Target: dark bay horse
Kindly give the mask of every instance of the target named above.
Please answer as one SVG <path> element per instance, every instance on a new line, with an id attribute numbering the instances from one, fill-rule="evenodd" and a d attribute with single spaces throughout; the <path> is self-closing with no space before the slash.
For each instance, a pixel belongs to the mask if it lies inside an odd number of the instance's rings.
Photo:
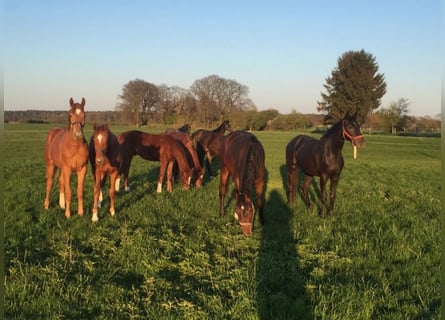
<path id="1" fill-rule="evenodd" d="M 265 167 L 265 154 L 263 146 L 255 136 L 250 133 L 243 131 L 234 131 L 223 138 L 224 142 L 224 147 L 221 159 L 221 169 L 219 191 L 219 198 L 220 202 L 219 211 L 220 215 L 224 216 L 224 201 L 227 190 L 228 179 L 231 175 L 235 185 L 234 191 L 235 199 L 235 217 L 238 221 L 241 227 L 243 235 L 251 235 L 255 212 L 255 208 L 252 190 L 255 189 L 260 224 L 264 223 L 263 213 L 264 199 L 265 176 L 266 172 Z"/>
<path id="2" fill-rule="evenodd" d="M 167 128 L 164 133 L 171 134 L 169 133 L 178 132 L 183 132 L 187 134 L 190 134 L 191 129 L 191 125 L 189 124 L 184 124 L 184 125 L 178 128 L 179 129 L 171 128 Z"/>
<path id="3" fill-rule="evenodd" d="M 98 208 L 100 208 L 102 198 L 102 193 L 101 188 L 104 184 L 107 176 L 110 176 L 110 187 L 109 191 L 110 205 L 109 211 L 112 217 L 115 215 L 115 191 L 119 191 L 119 170 L 121 159 L 120 145 L 116 136 L 108 129 L 108 124 L 102 125 L 93 124 L 93 134 L 90 140 L 89 147 L 89 157 L 95 184 L 94 183 L 93 202 L 93 210 L 92 221 L 94 222 L 98 221 Z"/>
<path id="4" fill-rule="evenodd" d="M 171 136 L 167 134 L 154 134 L 146 133 L 136 130 L 130 130 L 119 135 L 118 140 L 121 145 L 122 158 L 121 171 L 124 176 L 124 182 L 125 190 L 129 190 L 128 175 L 132 159 L 136 154 L 146 160 L 160 162 L 160 169 L 157 190 L 159 194 L 162 190 L 162 183 L 167 172 L 167 191 L 172 192 L 172 176 L 173 166 L 176 160 L 178 164 L 180 172 L 180 179 L 183 190 L 189 190 L 192 171 L 189 167 L 186 155 L 184 150 L 180 143 Z"/>
<path id="5" fill-rule="evenodd" d="M 288 205 L 294 202 L 298 186 L 298 167 L 304 172 L 304 180 L 302 188 L 303 198 L 307 207 L 310 207 L 310 200 L 308 194 L 309 187 L 314 176 L 320 177 L 321 204 L 320 215 L 325 217 L 326 207 L 326 185 L 328 180 L 330 180 L 330 198 L 329 215 L 333 215 L 334 204 L 336 195 L 336 189 L 344 163 L 342 152 L 343 145 L 345 140 L 350 141 L 354 146 L 365 147 L 365 141 L 355 117 L 351 117 L 347 116 L 333 125 L 319 140 L 313 138 L 305 135 L 298 135 L 289 142 L 286 148 L 287 190 L 287 195 Z"/>
<path id="6" fill-rule="evenodd" d="M 202 166 L 203 166 L 204 157 L 207 156 L 206 167 L 210 177 L 214 176 L 210 165 L 211 161 L 210 155 L 207 151 L 209 148 L 209 146 L 213 141 L 217 135 L 223 136 L 226 131 L 231 132 L 232 130 L 231 125 L 229 120 L 224 120 L 216 129 L 212 130 L 199 129 L 192 134 L 192 138 L 197 150 L 198 157 Z"/>
<path id="7" fill-rule="evenodd" d="M 190 168 L 193 169 L 193 177 L 192 181 L 194 181 L 196 187 L 201 187 L 202 185 L 204 174 L 204 168 L 202 168 L 198 158 L 197 153 L 195 147 L 191 138 L 187 133 L 179 131 L 176 131 L 169 133 L 175 140 L 179 141 L 184 148 L 187 158 L 188 163 Z M 175 168 L 178 167 L 176 163 Z"/>
<path id="8" fill-rule="evenodd" d="M 69 102 L 71 107 L 68 114 L 68 124 L 67 128 L 55 128 L 49 131 L 45 144 L 44 156 L 46 164 L 46 194 L 44 202 L 44 208 L 48 210 L 50 201 L 49 197 L 57 167 L 61 172 L 59 179 L 59 203 L 60 207 L 65 209 L 65 215 L 68 219 L 71 216 L 70 207 L 72 195 L 70 184 L 70 177 L 73 172 L 77 172 L 77 178 L 78 214 L 83 216 L 83 197 L 84 179 L 87 171 L 88 153 L 88 146 L 83 132 L 83 128 L 85 124 L 85 114 L 84 110 L 85 102 L 85 98 L 83 98 L 80 104 L 74 102 L 72 97 Z"/>

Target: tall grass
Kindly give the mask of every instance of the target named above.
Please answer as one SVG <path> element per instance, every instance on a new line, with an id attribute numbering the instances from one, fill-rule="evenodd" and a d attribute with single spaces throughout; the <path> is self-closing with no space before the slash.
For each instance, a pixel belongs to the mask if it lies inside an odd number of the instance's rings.
<path id="1" fill-rule="evenodd" d="M 43 156 L 44 139 L 49 125 L 5 125 L 5 221 L 5 309 L 7 319 L 355 319 L 440 319 L 439 267 L 440 255 L 440 139 L 408 137 L 367 136 L 367 148 L 359 150 L 358 159 L 352 160 L 352 147 L 344 144 L 345 167 L 339 183 L 334 217 L 322 219 L 317 216 L 317 204 L 309 211 L 299 198 L 290 208 L 286 203 L 283 186 L 285 145 L 297 133 L 283 132 L 255 132 L 266 150 L 267 185 L 264 227 L 256 223 L 252 237 L 243 237 L 233 217 L 233 199 L 228 199 L 226 217 L 218 217 L 218 178 L 206 181 L 201 189 L 194 188 L 185 192 L 176 184 L 172 193 L 156 194 L 156 180 L 159 164 L 135 158 L 130 171 L 131 191 L 117 193 L 115 218 L 108 215 L 108 199 L 104 200 L 97 224 L 91 222 L 93 183 L 90 169 L 85 188 L 85 217 L 74 215 L 68 221 L 57 205 L 57 191 L 53 190 L 50 209 L 43 210 L 45 175 Z M 311 197 L 318 203 L 318 178 L 311 190 Z M 119 127 L 111 130 L 118 134 L 129 128 Z"/>

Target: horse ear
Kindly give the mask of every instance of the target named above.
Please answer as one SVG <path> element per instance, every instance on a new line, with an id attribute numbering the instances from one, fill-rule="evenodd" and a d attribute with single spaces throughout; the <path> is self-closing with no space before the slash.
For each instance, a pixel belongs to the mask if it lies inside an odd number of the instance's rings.
<path id="1" fill-rule="evenodd" d="M 84 107 L 86 102 L 84 97 L 83 96 L 81 103 L 82 107 Z"/>
<path id="2" fill-rule="evenodd" d="M 108 123 L 105 123 L 104 127 L 106 131 L 107 129 L 108 131 Z"/>
<path id="3" fill-rule="evenodd" d="M 74 101 L 72 97 L 71 97 L 69 101 L 71 107 L 73 107 L 74 103 Z"/>
<path id="4" fill-rule="evenodd" d="M 93 130 L 96 130 L 97 126 L 96 123 L 93 123 Z"/>

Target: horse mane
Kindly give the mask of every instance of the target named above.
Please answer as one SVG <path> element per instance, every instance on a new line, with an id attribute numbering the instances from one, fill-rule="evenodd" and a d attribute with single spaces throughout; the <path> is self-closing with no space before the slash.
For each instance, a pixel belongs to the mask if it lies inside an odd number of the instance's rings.
<path id="1" fill-rule="evenodd" d="M 253 136 L 250 141 L 247 153 L 245 165 L 243 172 L 242 182 L 240 188 L 239 193 L 246 193 L 250 194 L 254 181 L 256 174 L 256 170 L 257 164 L 261 162 L 262 160 L 260 155 L 258 145 L 258 141 Z"/>
<path id="2" fill-rule="evenodd" d="M 335 123 L 324 133 L 320 139 L 321 140 L 323 140 L 331 136 L 336 132 L 338 131 L 340 126 L 341 126 L 343 119 L 341 119 Z"/>

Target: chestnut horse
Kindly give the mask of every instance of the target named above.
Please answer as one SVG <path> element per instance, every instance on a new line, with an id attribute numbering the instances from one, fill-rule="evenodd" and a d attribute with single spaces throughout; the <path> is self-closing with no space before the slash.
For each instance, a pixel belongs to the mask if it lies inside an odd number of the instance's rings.
<path id="1" fill-rule="evenodd" d="M 159 177 L 157 185 L 157 191 L 159 194 L 162 190 L 162 184 L 167 170 L 167 191 L 172 192 L 172 174 L 174 162 L 177 161 L 180 172 L 180 178 L 183 190 L 188 190 L 190 186 L 190 182 L 193 170 L 189 168 L 185 152 L 180 143 L 171 136 L 167 134 L 154 134 L 146 133 L 136 130 L 130 130 L 119 135 L 118 140 L 121 145 L 122 157 L 121 172 L 124 176 L 124 182 L 125 190 L 129 190 L 128 175 L 132 159 L 136 154 L 146 160 L 153 161 L 160 161 L 160 168 Z"/>
<path id="2" fill-rule="evenodd" d="M 201 187 L 202 185 L 204 174 L 204 168 L 202 168 L 198 158 L 197 153 L 190 135 L 184 132 L 179 131 L 175 131 L 167 134 L 171 135 L 176 140 L 181 143 L 185 150 L 187 158 L 188 163 L 190 168 L 193 169 L 193 179 L 196 187 Z"/>
<path id="3" fill-rule="evenodd" d="M 346 116 L 335 124 L 318 140 L 305 135 L 298 135 L 289 142 L 286 148 L 287 190 L 287 200 L 289 205 L 294 202 L 298 186 L 298 167 L 304 172 L 304 180 L 302 188 L 303 199 L 307 207 L 311 206 L 308 194 L 309 187 L 314 176 L 320 177 L 321 204 L 320 212 L 320 216 L 324 217 L 326 209 L 326 185 L 328 180 L 330 180 L 330 198 L 329 215 L 333 215 L 334 204 L 336 195 L 336 189 L 344 163 L 342 152 L 343 145 L 345 140 L 350 141 L 354 146 L 365 147 L 365 141 L 355 117 Z"/>
<path id="4" fill-rule="evenodd" d="M 98 221 L 98 207 L 99 209 L 103 198 L 101 188 L 104 185 L 106 177 L 110 176 L 110 187 L 109 191 L 110 205 L 109 211 L 112 217 L 115 215 L 115 191 L 119 191 L 119 170 L 121 159 L 120 145 L 116 136 L 108 129 L 108 124 L 102 125 L 93 124 L 93 134 L 90 140 L 89 147 L 89 157 L 95 184 L 94 184 L 92 220 L 94 222 Z"/>
<path id="5" fill-rule="evenodd" d="M 264 199 L 265 176 L 266 172 L 265 165 L 265 154 L 263 146 L 255 136 L 250 133 L 243 131 L 234 131 L 223 138 L 224 142 L 224 147 L 221 159 L 221 167 L 219 191 L 219 198 L 220 202 L 219 211 L 220 215 L 224 216 L 224 201 L 227 190 L 227 185 L 228 179 L 231 175 L 235 185 L 234 191 L 235 199 L 235 217 L 238 221 L 241 227 L 243 234 L 247 235 L 251 234 L 255 211 L 254 200 L 252 196 L 252 190 L 255 189 L 260 224 L 264 223 L 263 213 Z"/>
<path id="6" fill-rule="evenodd" d="M 230 132 L 232 131 L 231 124 L 229 120 L 225 120 L 216 128 L 212 130 L 199 129 L 192 134 L 192 138 L 195 145 L 200 163 L 203 166 L 204 157 L 207 156 L 207 160 L 205 165 L 210 177 L 214 176 L 210 165 L 212 157 L 209 158 L 210 154 L 207 154 L 208 144 L 210 144 L 215 136 L 215 134 L 222 136 L 224 135 L 226 131 Z"/>
<path id="7" fill-rule="evenodd" d="M 45 144 L 44 156 L 46 164 L 46 194 L 44 202 L 44 208 L 48 210 L 50 202 L 49 197 L 57 167 L 61 172 L 59 179 L 59 204 L 61 208 L 65 208 L 65 215 L 68 219 L 71 216 L 70 207 L 72 195 L 70 184 L 70 177 L 73 172 L 77 172 L 77 178 L 78 214 L 83 216 L 83 195 L 84 179 L 87 171 L 88 153 L 88 146 L 83 132 L 83 128 L 85 124 L 85 111 L 84 113 L 85 100 L 83 97 L 81 103 L 75 103 L 71 97 L 70 102 L 71 109 L 68 114 L 68 124 L 67 128 L 55 128 L 49 131 Z"/>

